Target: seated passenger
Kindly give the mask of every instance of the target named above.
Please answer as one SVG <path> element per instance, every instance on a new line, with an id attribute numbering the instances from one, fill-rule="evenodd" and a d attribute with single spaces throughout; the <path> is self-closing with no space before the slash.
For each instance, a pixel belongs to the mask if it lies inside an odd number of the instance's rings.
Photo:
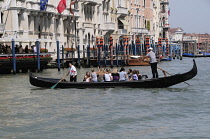
<path id="1" fill-rule="evenodd" d="M 119 74 L 117 68 L 114 68 L 114 70 L 112 72 L 113 81 L 119 81 Z"/>
<path id="2" fill-rule="evenodd" d="M 119 76 L 119 81 L 126 81 L 127 79 L 127 73 L 126 73 L 124 68 L 123 67 L 120 69 Z"/>
<path id="3" fill-rule="evenodd" d="M 98 81 L 97 76 L 97 74 L 94 70 L 94 69 L 91 70 L 92 74 L 91 72 L 91 78 L 92 82 L 97 82 Z"/>
<path id="4" fill-rule="evenodd" d="M 98 73 L 98 77 L 96 78 L 98 78 L 98 82 L 104 82 L 104 78 L 105 70 L 101 70 L 98 68 L 99 69 Z"/>
<path id="5" fill-rule="evenodd" d="M 106 73 L 104 75 L 105 82 L 109 82 L 112 81 L 113 77 L 112 77 L 110 69 L 106 69 Z"/>
<path id="6" fill-rule="evenodd" d="M 137 72 L 138 80 L 141 80 L 142 79 L 142 75 L 140 74 L 139 70 L 135 71 Z"/>
<path id="7" fill-rule="evenodd" d="M 137 71 L 135 70 L 133 70 L 132 73 L 130 80 L 138 80 Z"/>
<path id="8" fill-rule="evenodd" d="M 127 73 L 128 77 L 128 80 L 130 80 L 132 75 L 132 69 L 129 69 Z"/>
<path id="9" fill-rule="evenodd" d="M 85 74 L 83 81 L 86 82 L 91 82 L 91 77 L 90 72 L 86 72 L 86 76 Z"/>

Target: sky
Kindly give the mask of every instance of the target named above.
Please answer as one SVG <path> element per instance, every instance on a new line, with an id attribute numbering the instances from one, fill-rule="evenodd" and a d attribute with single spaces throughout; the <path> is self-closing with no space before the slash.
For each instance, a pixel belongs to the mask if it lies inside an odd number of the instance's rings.
<path id="1" fill-rule="evenodd" d="M 210 0 L 169 0 L 169 6 L 170 10 L 169 23 L 171 28 L 175 28 L 180 27 L 187 33 L 209 33 L 210 35 Z"/>

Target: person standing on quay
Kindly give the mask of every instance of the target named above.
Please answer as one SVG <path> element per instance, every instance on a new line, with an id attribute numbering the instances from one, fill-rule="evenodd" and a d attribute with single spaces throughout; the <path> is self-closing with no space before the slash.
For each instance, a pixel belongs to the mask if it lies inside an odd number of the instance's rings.
<path id="1" fill-rule="evenodd" d="M 71 63 L 69 63 L 69 70 L 67 74 L 67 77 L 70 73 L 70 82 L 77 82 L 77 72 L 75 66 Z"/>
<path id="2" fill-rule="evenodd" d="M 157 66 L 157 62 L 155 53 L 152 51 L 154 49 L 150 47 L 149 49 L 149 53 L 145 56 L 150 58 L 150 63 L 153 76 L 153 78 L 158 78 Z"/>

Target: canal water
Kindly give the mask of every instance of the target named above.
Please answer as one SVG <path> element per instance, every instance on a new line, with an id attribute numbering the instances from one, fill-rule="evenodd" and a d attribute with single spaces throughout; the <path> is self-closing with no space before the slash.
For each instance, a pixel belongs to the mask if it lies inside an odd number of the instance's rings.
<path id="1" fill-rule="evenodd" d="M 198 76 L 186 82 L 191 86 L 183 83 L 168 88 L 158 89 L 139 89 L 125 88 L 95 89 L 48 89 L 38 88 L 30 85 L 28 74 L 22 73 L 14 75 L 0 75 L 0 138 L 3 139 L 90 139 L 165 139 L 173 138 L 188 139 L 199 139 L 210 138 L 209 130 L 210 120 L 210 76 L 209 72 L 210 66 L 209 62 L 210 58 L 195 58 L 198 68 Z M 157 66 L 173 74 L 186 72 L 191 69 L 193 64 L 192 58 L 183 58 L 183 60 L 174 60 L 170 62 L 162 62 Z M 57 69 L 47 69 L 40 73 L 36 73 L 36 75 L 47 77 L 53 77 L 60 78 L 67 73 L 67 69 L 62 69 L 59 73 Z M 142 74 L 147 74 L 151 79 L 151 71 L 149 66 L 145 67 L 138 66 L 134 67 L 126 67 L 127 71 L 130 68 L 135 69 L 139 69 Z M 81 81 L 85 72 L 91 69 L 84 69 L 78 69 L 78 80 Z M 160 76 L 163 76 L 160 70 Z"/>

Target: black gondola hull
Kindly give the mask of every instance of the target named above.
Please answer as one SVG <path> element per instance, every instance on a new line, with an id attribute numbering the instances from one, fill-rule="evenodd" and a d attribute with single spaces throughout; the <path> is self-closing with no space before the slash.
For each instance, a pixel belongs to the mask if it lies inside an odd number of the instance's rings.
<path id="1" fill-rule="evenodd" d="M 193 68 L 189 71 L 185 73 L 181 74 L 172 75 L 172 76 L 165 77 L 154 79 L 148 79 L 135 81 L 109 82 L 61 82 L 57 84 L 56 88 L 111 88 L 120 87 L 139 88 L 163 88 L 175 85 L 186 81 L 191 79 L 197 75 L 197 67 L 195 62 L 193 59 Z M 31 73 L 30 74 L 30 83 L 34 86 L 48 88 L 50 88 L 57 83 L 60 79 L 45 78 L 39 77 L 36 76 Z"/>

